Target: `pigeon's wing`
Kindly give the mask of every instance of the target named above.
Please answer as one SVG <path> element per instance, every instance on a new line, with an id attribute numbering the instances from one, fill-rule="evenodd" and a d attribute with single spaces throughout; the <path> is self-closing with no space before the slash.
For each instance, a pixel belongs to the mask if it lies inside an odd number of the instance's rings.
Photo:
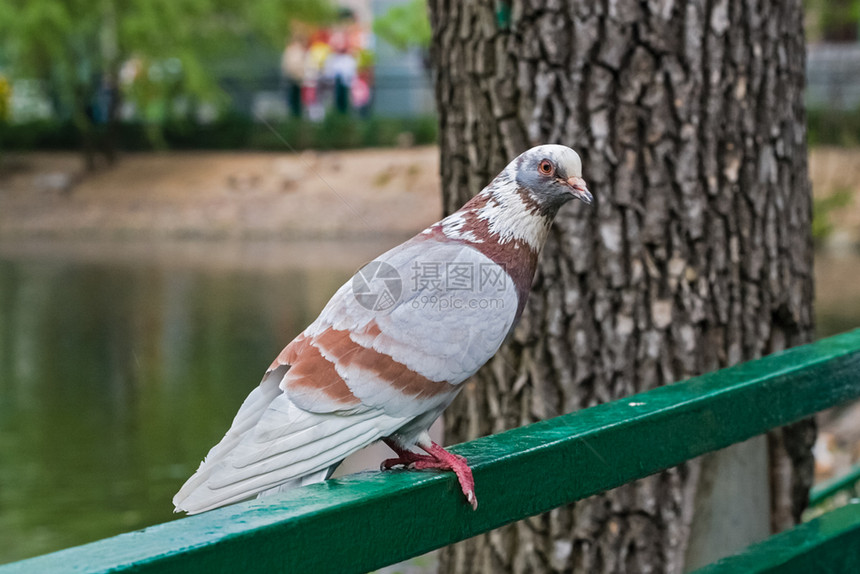
<path id="1" fill-rule="evenodd" d="M 364 268 L 335 294 L 318 319 L 284 350 L 273 365 L 293 364 L 281 384 L 295 404 L 317 413 L 354 408 L 376 408 L 396 417 L 416 417 L 448 404 L 459 390 L 459 384 L 470 376 L 496 352 L 515 322 L 518 301 L 515 286 L 506 271 L 475 249 L 461 244 L 426 240 L 412 240 L 385 254 Z M 296 358 L 314 355 L 314 368 L 303 368 Z M 361 298 L 366 282 L 377 298 Z"/>

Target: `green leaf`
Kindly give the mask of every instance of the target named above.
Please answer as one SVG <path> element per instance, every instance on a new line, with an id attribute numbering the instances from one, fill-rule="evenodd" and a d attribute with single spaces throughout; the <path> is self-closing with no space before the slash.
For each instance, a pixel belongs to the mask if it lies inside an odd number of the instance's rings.
<path id="1" fill-rule="evenodd" d="M 392 7 L 386 13 L 375 20 L 373 26 L 374 32 L 382 39 L 400 50 L 407 50 L 412 47 L 425 48 L 429 47 L 432 33 L 427 12 L 426 0 L 413 0 L 410 2 Z"/>

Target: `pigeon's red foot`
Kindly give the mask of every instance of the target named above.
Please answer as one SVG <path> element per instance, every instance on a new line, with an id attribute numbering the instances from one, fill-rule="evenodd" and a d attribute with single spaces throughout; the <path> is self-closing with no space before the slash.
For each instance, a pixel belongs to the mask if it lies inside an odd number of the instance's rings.
<path id="1" fill-rule="evenodd" d="M 407 468 L 420 470 L 429 469 L 450 470 L 454 472 L 457 477 L 464 495 L 474 510 L 477 509 L 474 480 L 471 469 L 464 457 L 450 453 L 432 440 L 427 444 L 418 444 L 429 455 L 423 455 L 404 449 L 389 439 L 383 440 L 396 453 L 398 457 L 384 460 L 380 468 L 387 470 L 397 466 L 403 466 Z"/>

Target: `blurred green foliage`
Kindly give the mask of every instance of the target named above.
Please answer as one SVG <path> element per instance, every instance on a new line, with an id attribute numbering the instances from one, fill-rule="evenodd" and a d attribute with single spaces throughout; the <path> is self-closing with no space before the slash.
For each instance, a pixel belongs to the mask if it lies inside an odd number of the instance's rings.
<path id="1" fill-rule="evenodd" d="M 413 47 L 425 49 L 429 47 L 432 33 L 427 10 L 426 0 L 413 0 L 409 2 L 394 6 L 381 16 L 374 20 L 373 29 L 375 34 L 399 50 L 406 50 Z"/>
<path id="2" fill-rule="evenodd" d="M 813 207 L 812 235 L 815 242 L 819 242 L 829 237 L 835 228 L 830 216 L 835 212 L 850 205 L 852 203 L 854 195 L 851 189 L 843 188 L 835 190 L 827 196 L 814 198 Z"/>
<path id="3" fill-rule="evenodd" d="M 201 102 L 218 103 L 224 99 L 208 69 L 210 64 L 228 56 L 251 37 L 281 49 L 292 21 L 318 22 L 335 15 L 328 1 L 314 0 L 136 0 L 3 0 L 0 4 L 0 63 L 12 77 L 41 80 L 60 117 L 69 118 L 85 138 L 94 131 L 97 118 L 93 117 L 92 105 L 98 95 L 110 89 L 113 98 L 104 123 L 115 123 L 120 98 L 131 98 L 144 110 L 156 103 L 182 94 Z M 121 70 L 131 61 L 136 62 L 137 73 L 129 74 L 130 78 L 120 78 Z"/>
<path id="4" fill-rule="evenodd" d="M 852 42 L 857 40 L 860 33 L 860 0 L 804 0 L 804 6 L 806 15 L 807 41 L 846 42 Z"/>
<path id="5" fill-rule="evenodd" d="M 0 122 L 7 121 L 9 116 L 11 95 L 11 86 L 7 78 L 0 73 Z"/>
<path id="6" fill-rule="evenodd" d="M 363 119 L 333 114 L 318 123 L 292 118 L 280 122 L 262 124 L 240 114 L 226 114 L 212 122 L 203 124 L 187 119 L 167 119 L 161 126 L 163 145 L 171 149 L 252 149 L 286 151 L 308 149 L 342 149 L 366 147 L 389 147 L 404 143 L 425 144 L 436 143 L 437 121 L 435 116 L 408 118 L 388 118 L 374 117 Z M 0 124 L 0 149 L 41 150 L 78 149 L 82 135 L 73 121 L 40 120 L 21 124 Z M 149 136 L 147 124 L 142 122 L 124 123 L 117 125 L 119 148 L 130 151 L 140 151 L 158 149 Z"/>
<path id="7" fill-rule="evenodd" d="M 807 110 L 808 141 L 810 146 L 823 145 L 830 145 L 846 147 L 853 147 L 860 146 L 860 108 L 852 110 L 843 110 L 835 108 L 812 108 Z"/>

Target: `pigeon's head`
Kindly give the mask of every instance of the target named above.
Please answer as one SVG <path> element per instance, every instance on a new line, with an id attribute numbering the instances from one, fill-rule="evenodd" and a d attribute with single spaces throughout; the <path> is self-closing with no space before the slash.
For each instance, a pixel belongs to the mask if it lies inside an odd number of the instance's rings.
<path id="1" fill-rule="evenodd" d="M 572 149 L 566 146 L 549 144 L 532 148 L 518 156 L 508 167 L 518 184 L 528 190 L 536 201 L 553 211 L 568 201 L 577 198 L 589 205 L 593 199 L 582 176 L 582 164 L 579 155 Z"/>

